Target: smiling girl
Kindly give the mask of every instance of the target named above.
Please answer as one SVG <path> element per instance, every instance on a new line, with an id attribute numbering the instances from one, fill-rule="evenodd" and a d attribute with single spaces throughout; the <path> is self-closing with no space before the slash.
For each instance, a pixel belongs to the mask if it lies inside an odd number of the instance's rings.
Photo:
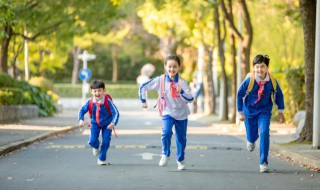
<path id="1" fill-rule="evenodd" d="M 166 166 L 169 160 L 170 156 L 170 148 L 171 144 L 172 132 L 173 124 L 175 127 L 175 132 L 177 151 L 177 158 L 178 170 L 186 170 L 185 161 L 186 136 L 188 119 L 190 112 L 187 103 L 192 103 L 193 98 L 190 92 L 188 83 L 180 77 L 178 73 L 181 69 L 181 65 L 180 58 L 176 55 L 170 55 L 165 58 L 164 66 L 166 73 L 164 76 L 159 76 L 148 81 L 142 84 L 139 89 L 139 96 L 142 103 L 142 108 L 148 108 L 147 99 L 147 91 L 152 90 L 157 90 L 160 97 L 161 95 L 160 83 L 164 83 L 164 97 L 166 104 L 162 113 L 162 155 L 158 166 Z"/>

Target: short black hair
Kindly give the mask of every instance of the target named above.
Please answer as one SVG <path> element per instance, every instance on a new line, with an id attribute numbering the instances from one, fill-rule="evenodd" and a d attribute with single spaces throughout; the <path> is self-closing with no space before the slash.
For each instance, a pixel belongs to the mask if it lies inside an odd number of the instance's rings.
<path id="1" fill-rule="evenodd" d="M 268 55 L 266 55 L 258 54 L 258 56 L 257 54 L 253 60 L 253 65 L 259 64 L 261 63 L 265 63 L 268 67 L 269 65 L 270 59 Z"/>
<path id="2" fill-rule="evenodd" d="M 105 89 L 105 85 L 104 82 L 103 82 L 100 80 L 95 80 L 91 83 L 90 88 L 91 89 L 97 89 L 101 88 Z"/>
<path id="3" fill-rule="evenodd" d="M 177 65 L 181 66 L 181 60 L 179 56 L 177 55 L 171 54 L 173 55 L 168 55 L 165 59 L 164 65 L 166 65 L 167 61 L 170 60 L 174 60 L 179 64 Z"/>

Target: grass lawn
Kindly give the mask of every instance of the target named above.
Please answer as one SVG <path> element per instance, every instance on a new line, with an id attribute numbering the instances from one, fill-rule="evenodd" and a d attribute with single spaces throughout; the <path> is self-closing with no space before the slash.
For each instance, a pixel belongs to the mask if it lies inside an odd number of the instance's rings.
<path id="1" fill-rule="evenodd" d="M 134 99 L 139 98 L 138 92 L 139 88 L 139 85 L 135 84 L 106 84 L 106 93 L 110 94 L 112 98 L 130 98 Z M 58 94 L 61 97 L 69 97 L 67 98 L 73 97 L 77 97 L 81 98 L 82 96 L 82 84 L 70 85 L 72 84 L 64 84 L 60 83 L 58 84 L 54 84 L 54 92 Z M 155 91 L 149 91 L 148 94 L 148 98 L 157 98 L 157 92 Z M 90 92 L 88 95 L 87 93 L 87 97 L 91 96 Z"/>

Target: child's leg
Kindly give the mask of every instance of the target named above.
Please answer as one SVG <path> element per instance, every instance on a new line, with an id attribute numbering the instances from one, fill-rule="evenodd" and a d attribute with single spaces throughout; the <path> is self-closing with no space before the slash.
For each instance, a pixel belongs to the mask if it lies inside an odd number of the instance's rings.
<path id="1" fill-rule="evenodd" d="M 107 151 L 110 145 L 112 130 L 110 130 L 105 127 L 102 130 L 102 141 L 100 150 L 99 159 L 99 160 L 104 161 L 106 160 L 106 157 Z"/>
<path id="2" fill-rule="evenodd" d="M 259 117 L 258 122 L 260 137 L 260 164 L 264 163 L 265 161 L 268 165 L 269 142 L 270 144 L 270 117 L 266 116 L 267 117 Z"/>
<path id="3" fill-rule="evenodd" d="M 172 132 L 172 128 L 174 123 L 174 119 L 171 117 L 169 116 L 162 119 L 162 154 L 166 156 L 167 157 L 171 156 L 170 155 L 171 138 L 173 133 Z"/>
<path id="4" fill-rule="evenodd" d="M 176 120 L 175 123 L 175 129 L 177 152 L 177 161 L 182 162 L 180 161 L 184 161 L 185 150 L 186 146 L 187 139 L 186 136 L 187 130 L 187 126 L 188 120 L 186 119 L 184 120 Z"/>
<path id="5" fill-rule="evenodd" d="M 247 141 L 251 142 L 249 143 L 254 143 L 258 138 L 259 137 L 258 134 L 258 127 L 257 118 L 246 118 L 244 122 L 245 122 L 246 131 Z"/>
<path id="6" fill-rule="evenodd" d="M 90 130 L 91 132 L 88 140 L 88 144 L 92 147 L 96 149 L 100 148 L 99 147 L 99 143 L 100 143 L 99 141 L 100 127 L 98 126 L 91 125 Z"/>

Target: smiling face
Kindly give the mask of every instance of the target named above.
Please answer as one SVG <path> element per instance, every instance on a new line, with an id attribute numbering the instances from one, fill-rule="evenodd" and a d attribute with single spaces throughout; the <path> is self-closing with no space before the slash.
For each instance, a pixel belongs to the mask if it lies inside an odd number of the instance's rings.
<path id="1" fill-rule="evenodd" d="M 261 63 L 259 63 L 255 64 L 253 68 L 255 73 L 262 79 L 265 79 L 266 75 L 268 71 L 268 66 L 263 62 Z"/>
<path id="2" fill-rule="evenodd" d="M 177 75 L 180 69 L 180 66 L 176 60 L 167 60 L 165 65 L 165 69 L 169 77 L 172 79 Z"/>
<path id="3" fill-rule="evenodd" d="M 102 88 L 99 88 L 95 89 L 91 89 L 91 93 L 94 98 L 98 101 L 100 101 L 102 98 L 104 94 L 105 90 Z"/>

